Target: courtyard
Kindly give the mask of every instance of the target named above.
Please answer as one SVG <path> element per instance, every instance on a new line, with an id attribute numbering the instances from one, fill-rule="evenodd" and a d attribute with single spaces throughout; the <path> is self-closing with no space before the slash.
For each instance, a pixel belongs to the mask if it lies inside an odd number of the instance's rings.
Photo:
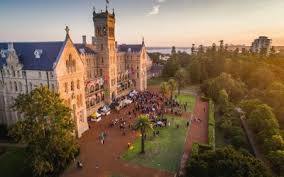
<path id="1" fill-rule="evenodd" d="M 95 123 L 90 123 L 90 129 L 79 141 L 81 148 L 80 157 L 77 159 L 83 162 L 83 169 L 78 169 L 75 163 L 62 175 L 65 177 L 87 176 L 110 177 L 114 176 L 125 177 L 146 177 L 172 177 L 179 169 L 182 156 L 188 143 L 188 135 L 191 134 L 190 129 L 187 124 L 193 110 L 198 111 L 202 109 L 194 109 L 195 102 L 196 98 L 189 94 L 185 94 L 177 97 L 178 101 L 183 104 L 188 101 L 187 111 L 179 116 L 168 114 L 165 115 L 170 124 L 170 126 L 154 129 L 159 131 L 159 136 L 152 137 L 152 133 L 147 133 L 147 139 L 145 143 L 146 153 L 143 155 L 139 154 L 141 137 L 139 131 L 126 131 L 124 136 L 120 129 L 115 127 L 110 127 L 113 121 L 122 117 L 127 117 L 129 111 L 133 110 L 135 106 L 132 104 L 123 109 L 118 112 L 114 111 L 109 115 L 103 118 L 102 121 Z M 102 132 L 106 133 L 105 143 L 101 144 L 100 138 L 99 138 Z M 138 115 L 136 117 L 129 120 L 129 124 L 134 124 Z M 202 135 L 206 136 L 206 126 L 201 126 L 204 132 Z M 128 148 L 128 143 L 131 143 L 132 148 Z M 205 115 L 201 115 L 206 119 Z M 203 124 L 207 124 L 205 120 Z M 176 128 L 178 124 L 180 128 Z"/>

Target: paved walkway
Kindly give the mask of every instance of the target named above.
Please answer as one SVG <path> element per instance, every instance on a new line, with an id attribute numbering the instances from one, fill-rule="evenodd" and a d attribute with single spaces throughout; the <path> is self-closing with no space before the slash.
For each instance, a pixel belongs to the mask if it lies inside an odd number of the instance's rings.
<path id="1" fill-rule="evenodd" d="M 208 102 L 204 102 L 199 98 L 201 97 L 197 97 L 195 106 L 192 118 L 197 118 L 201 119 L 201 122 L 199 123 L 192 121 L 190 129 L 188 130 L 186 143 L 180 166 L 180 170 L 179 171 L 178 176 L 185 176 L 185 174 L 187 162 L 189 158 L 193 142 L 204 143 L 208 143 Z"/>

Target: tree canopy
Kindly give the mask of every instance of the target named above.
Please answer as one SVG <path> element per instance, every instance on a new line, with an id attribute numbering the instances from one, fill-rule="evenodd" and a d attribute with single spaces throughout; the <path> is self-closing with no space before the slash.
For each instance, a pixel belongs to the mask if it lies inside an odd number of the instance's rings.
<path id="1" fill-rule="evenodd" d="M 190 177 L 270 177 L 272 176 L 268 170 L 265 166 L 261 161 L 256 159 L 252 156 L 247 155 L 237 151 L 230 147 L 224 147 L 226 148 L 218 149 L 215 151 L 206 151 L 202 153 L 196 154 L 191 157 L 187 170 Z"/>
<path id="2" fill-rule="evenodd" d="M 15 110 L 22 114 L 24 118 L 16 123 L 11 129 L 9 133 L 16 140 L 21 143 L 27 144 L 27 150 L 30 155 L 29 158 L 29 165 L 32 167 L 34 176 L 55 176 L 61 172 L 78 153 L 78 147 L 75 141 L 74 133 L 75 131 L 74 126 L 74 122 L 71 118 L 71 110 L 63 104 L 58 94 L 51 92 L 47 87 L 40 87 L 27 94 L 22 94 L 17 97 L 13 106 Z"/>

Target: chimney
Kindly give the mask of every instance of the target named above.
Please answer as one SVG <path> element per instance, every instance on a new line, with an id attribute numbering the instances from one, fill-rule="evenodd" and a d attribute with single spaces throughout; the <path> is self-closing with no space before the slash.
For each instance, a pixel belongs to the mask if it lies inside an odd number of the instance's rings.
<path id="1" fill-rule="evenodd" d="M 92 37 L 92 45 L 95 45 L 95 39 L 96 39 L 93 35 Z"/>
<path id="2" fill-rule="evenodd" d="M 82 38 L 82 42 L 85 46 L 87 44 L 86 35 L 83 35 Z"/>

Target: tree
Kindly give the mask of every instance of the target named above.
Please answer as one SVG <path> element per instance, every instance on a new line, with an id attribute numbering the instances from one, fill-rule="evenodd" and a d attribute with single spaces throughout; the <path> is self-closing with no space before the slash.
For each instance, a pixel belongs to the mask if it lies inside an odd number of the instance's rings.
<path id="1" fill-rule="evenodd" d="M 284 150 L 279 150 L 275 151 L 271 151 L 268 155 L 269 156 L 267 156 L 270 161 L 271 162 L 273 171 L 277 173 L 280 176 L 278 177 L 283 177 L 284 175 Z"/>
<path id="2" fill-rule="evenodd" d="M 149 130 L 153 129 L 152 126 L 152 125 L 148 117 L 149 116 L 144 115 L 140 115 L 137 120 L 134 126 L 134 127 L 136 130 L 140 130 L 141 134 L 141 154 L 144 154 L 145 152 L 145 143 L 146 131 Z"/>
<path id="3" fill-rule="evenodd" d="M 270 138 L 265 139 L 264 143 L 265 149 L 267 152 L 279 150 L 284 150 L 284 141 L 281 135 L 279 134 L 275 134 L 277 135 L 274 135 Z"/>
<path id="4" fill-rule="evenodd" d="M 169 89 L 170 93 L 170 96 L 171 100 L 173 97 L 173 93 L 176 89 L 177 88 L 177 84 L 175 80 L 174 79 L 170 79 L 168 82 Z"/>
<path id="5" fill-rule="evenodd" d="M 220 90 L 225 89 L 227 93 L 229 96 L 229 101 L 235 101 L 239 100 L 245 95 L 246 91 L 247 91 L 244 83 L 235 79 L 231 77 L 231 75 L 226 73 L 222 73 L 222 74 L 215 78 L 207 81 L 201 86 L 202 91 L 212 98 L 215 102 L 216 101 L 218 100 L 219 92 Z"/>
<path id="6" fill-rule="evenodd" d="M 273 135 L 279 133 L 279 125 L 277 120 L 272 110 L 272 108 L 265 104 L 261 104 L 263 105 L 259 105 L 247 115 L 247 120 L 249 125 L 254 131 L 256 133 L 259 135 L 264 136 L 263 138 L 269 138 Z"/>
<path id="7" fill-rule="evenodd" d="M 163 82 L 160 86 L 160 92 L 164 95 L 162 96 L 167 96 L 165 97 L 169 96 L 170 91 L 169 90 L 169 86 L 167 82 Z"/>
<path id="8" fill-rule="evenodd" d="M 219 111 L 223 112 L 224 109 L 228 106 L 229 102 L 229 97 L 225 89 L 223 89 L 219 91 L 219 94 L 217 102 L 220 107 L 221 110 Z"/>
<path id="9" fill-rule="evenodd" d="M 167 78 L 171 77 L 175 77 L 174 76 L 176 72 L 179 68 L 179 64 L 175 58 L 175 57 L 172 56 L 167 62 L 164 67 L 162 73 L 163 76 Z"/>
<path id="10" fill-rule="evenodd" d="M 202 153 L 195 154 L 190 158 L 189 165 L 187 168 L 187 176 L 194 177 L 270 177 L 272 176 L 268 170 L 262 162 L 254 157 L 237 151 L 230 147 L 224 147 L 226 148 L 218 149 L 215 151 L 206 151 Z"/>
<path id="11" fill-rule="evenodd" d="M 27 94 L 22 94 L 17 97 L 13 106 L 13 108 L 24 116 L 23 120 L 19 121 L 10 129 L 9 134 L 17 141 L 21 143 L 27 144 L 27 149 L 29 156 L 29 161 L 35 176 L 53 176 L 61 172 L 78 153 L 78 146 L 75 141 L 74 133 L 75 131 L 74 120 L 71 119 L 71 110 L 63 104 L 58 94 L 51 92 L 47 87 L 42 87 L 34 90 Z"/>
<path id="12" fill-rule="evenodd" d="M 177 47 L 173 46 L 171 52 L 172 55 L 174 55 L 178 52 L 176 52 L 176 48 Z"/>
<path id="13" fill-rule="evenodd" d="M 175 75 L 175 79 L 177 82 L 178 94 L 180 94 L 181 87 L 182 89 L 186 84 L 186 74 L 187 76 L 186 70 L 181 68 L 181 69 L 178 70 Z"/>

